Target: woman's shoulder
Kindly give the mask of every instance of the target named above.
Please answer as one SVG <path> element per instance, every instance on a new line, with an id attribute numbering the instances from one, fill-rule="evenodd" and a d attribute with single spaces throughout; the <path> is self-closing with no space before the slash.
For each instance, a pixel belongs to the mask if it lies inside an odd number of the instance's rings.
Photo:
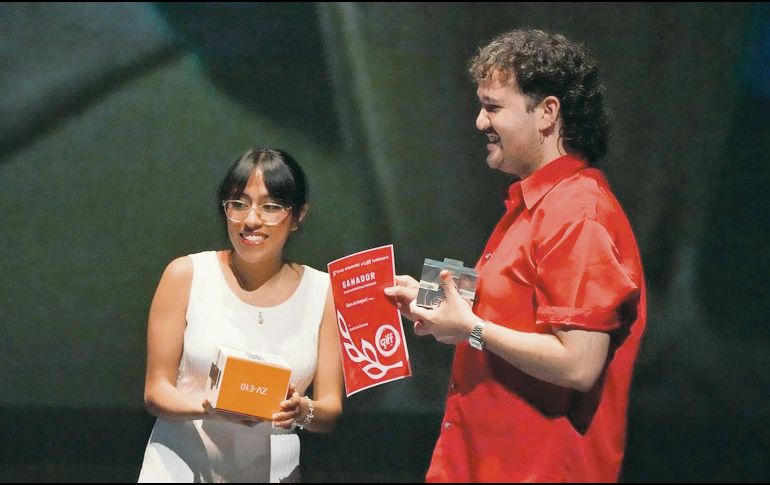
<path id="1" fill-rule="evenodd" d="M 189 254 L 173 259 L 166 267 L 163 274 L 163 280 L 172 280 L 176 282 L 187 281 L 191 280 L 193 275 L 193 261 Z"/>
<path id="2" fill-rule="evenodd" d="M 207 251 L 180 256 L 172 260 L 167 266 L 164 272 L 164 277 L 167 277 L 176 281 L 188 281 L 192 279 L 196 262 L 197 261 L 213 260 L 216 261 L 217 253 L 216 251 Z"/>
<path id="3" fill-rule="evenodd" d="M 328 273 L 314 268 L 306 264 L 300 265 L 303 267 L 306 275 L 311 279 L 317 281 L 328 282 L 329 277 Z"/>
<path id="4" fill-rule="evenodd" d="M 302 287 L 306 288 L 306 291 L 316 292 L 324 295 L 330 286 L 330 279 L 328 273 L 316 269 L 306 264 L 302 264 L 303 272 L 302 281 Z"/>

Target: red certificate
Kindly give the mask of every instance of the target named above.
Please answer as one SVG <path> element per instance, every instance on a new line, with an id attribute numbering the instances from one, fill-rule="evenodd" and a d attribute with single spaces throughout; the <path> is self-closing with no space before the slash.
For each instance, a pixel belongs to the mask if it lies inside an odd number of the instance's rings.
<path id="1" fill-rule="evenodd" d="M 389 245 L 356 253 L 329 263 L 328 267 L 336 312 L 342 356 L 346 394 L 348 396 L 377 385 L 410 376 L 411 371 L 406 343 L 400 314 L 394 303 L 384 295 L 383 288 L 394 285 L 395 276 L 393 246 Z"/>

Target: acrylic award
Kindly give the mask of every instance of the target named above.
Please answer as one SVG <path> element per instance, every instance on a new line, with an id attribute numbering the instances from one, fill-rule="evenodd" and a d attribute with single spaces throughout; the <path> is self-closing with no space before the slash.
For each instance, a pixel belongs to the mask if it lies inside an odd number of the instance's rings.
<path id="1" fill-rule="evenodd" d="M 451 272 L 452 277 L 460 295 L 471 303 L 475 300 L 475 295 L 478 276 L 478 272 L 473 268 L 465 267 L 462 261 L 446 258 L 442 261 L 426 258 L 424 264 L 420 280 L 420 285 L 417 298 L 417 305 L 424 308 L 434 308 L 439 305 L 444 298 L 444 291 L 440 284 L 440 280 L 439 276 L 442 270 L 447 270 Z"/>

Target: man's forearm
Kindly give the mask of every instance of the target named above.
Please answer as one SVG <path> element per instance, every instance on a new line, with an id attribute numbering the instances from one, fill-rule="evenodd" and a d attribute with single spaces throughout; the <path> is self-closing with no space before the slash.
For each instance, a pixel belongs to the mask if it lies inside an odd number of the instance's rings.
<path id="1" fill-rule="evenodd" d="M 604 333 L 573 330 L 548 334 L 530 333 L 513 330 L 488 321 L 483 332 L 483 337 L 486 348 L 520 370 L 536 378 L 550 383 L 584 392 L 592 387 L 603 370 L 609 344 L 609 335 Z"/>

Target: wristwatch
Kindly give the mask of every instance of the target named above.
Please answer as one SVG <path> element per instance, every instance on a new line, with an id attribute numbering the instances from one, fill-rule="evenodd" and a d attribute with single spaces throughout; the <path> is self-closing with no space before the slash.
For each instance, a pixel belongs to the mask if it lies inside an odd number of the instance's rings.
<path id="1" fill-rule="evenodd" d="M 479 321 L 474 327 L 469 336 L 468 341 L 471 347 L 475 349 L 480 351 L 484 349 L 485 345 L 484 340 L 483 342 L 482 332 L 486 324 L 482 321 Z"/>

